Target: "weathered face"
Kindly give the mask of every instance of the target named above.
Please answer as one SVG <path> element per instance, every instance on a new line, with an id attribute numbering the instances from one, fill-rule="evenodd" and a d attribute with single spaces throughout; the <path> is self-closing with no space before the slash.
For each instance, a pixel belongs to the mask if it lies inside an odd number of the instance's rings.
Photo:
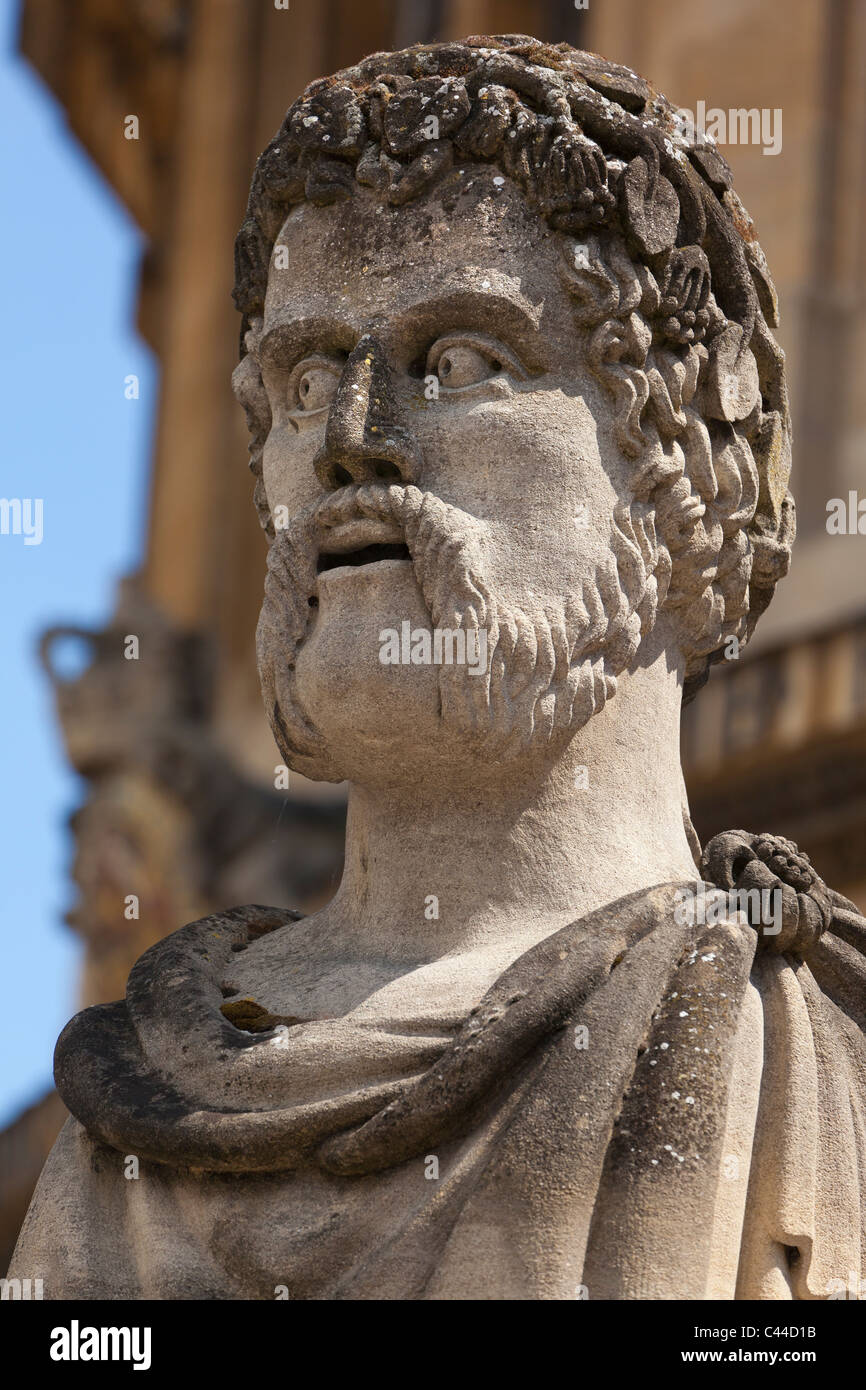
<path id="1" fill-rule="evenodd" d="M 469 730 L 458 709 L 470 710 L 475 733 L 501 732 L 515 710 L 518 686 L 530 699 L 528 732 L 564 730 L 568 711 L 547 688 L 567 680 L 581 637 L 597 641 L 618 600 L 610 538 L 614 506 L 626 493 L 626 466 L 612 440 L 609 401 L 583 364 L 580 332 L 562 271 L 567 245 L 530 209 L 512 184 L 488 166 L 466 166 L 442 181 L 430 195 L 394 209 L 362 189 L 348 202 L 321 208 L 306 203 L 291 211 L 274 246 L 259 354 L 273 419 L 263 456 L 264 481 L 278 540 L 301 525 L 302 547 L 312 538 L 317 576 L 310 596 L 311 622 L 297 649 L 294 676 L 281 671 L 272 640 L 266 650 L 277 702 L 299 701 L 342 775 L 362 777 L 370 762 L 387 757 L 450 758 Z M 403 634 L 406 621 L 412 632 L 445 623 L 485 629 L 473 666 L 451 669 L 425 660 L 403 662 L 381 634 Z M 589 702 L 581 722 L 604 701 L 604 679 L 597 671 Z M 469 569 L 488 601 L 473 600 Z M 331 496 L 325 513 L 310 511 Z"/>

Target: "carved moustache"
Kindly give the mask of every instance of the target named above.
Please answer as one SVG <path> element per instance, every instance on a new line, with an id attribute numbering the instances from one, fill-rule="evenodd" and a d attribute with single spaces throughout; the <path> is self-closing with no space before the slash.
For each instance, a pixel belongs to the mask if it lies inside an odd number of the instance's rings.
<path id="1" fill-rule="evenodd" d="M 257 632 L 257 653 L 266 707 L 278 745 L 291 754 L 300 771 L 304 760 L 313 756 L 318 764 L 326 754 L 323 740 L 297 698 L 292 675 L 298 649 L 306 637 L 318 599 L 318 573 L 341 564 L 359 565 L 387 558 L 409 558 L 434 626 L 470 631 L 486 628 L 490 642 L 490 623 L 496 624 L 495 606 L 481 578 L 485 524 L 418 487 L 371 483 L 346 486 L 296 514 L 277 534 L 269 550 L 264 602 Z M 470 695 L 460 672 L 448 666 L 440 672 L 443 718 L 463 719 L 474 725 L 486 716 L 488 680 L 474 679 L 475 692 Z"/>

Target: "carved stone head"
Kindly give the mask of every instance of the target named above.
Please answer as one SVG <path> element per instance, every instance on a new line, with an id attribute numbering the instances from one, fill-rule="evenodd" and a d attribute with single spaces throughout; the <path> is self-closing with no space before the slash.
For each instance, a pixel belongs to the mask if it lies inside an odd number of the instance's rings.
<path id="1" fill-rule="evenodd" d="M 674 106 L 633 73 L 585 52 L 511 36 L 383 53 L 307 88 L 258 162 L 237 250 L 236 301 L 244 316 L 235 388 L 249 415 L 256 504 L 271 541 L 266 597 L 259 628 L 259 662 L 268 715 L 288 765 L 316 778 L 364 780 L 399 751 L 404 767 L 555 754 L 613 696 L 654 631 L 691 697 L 731 637 L 746 641 L 789 562 L 795 520 L 789 492 L 790 425 L 775 297 L 763 254 L 719 151 L 692 134 Z"/>

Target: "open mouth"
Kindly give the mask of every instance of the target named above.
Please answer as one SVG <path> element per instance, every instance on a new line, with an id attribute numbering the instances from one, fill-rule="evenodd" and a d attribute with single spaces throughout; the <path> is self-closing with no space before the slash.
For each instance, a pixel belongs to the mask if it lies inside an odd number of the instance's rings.
<path id="1" fill-rule="evenodd" d="M 403 543 L 375 543 L 356 550 L 320 553 L 316 570 L 319 574 L 332 569 L 344 566 L 358 567 L 392 559 L 407 560 L 411 558 L 407 545 Z"/>

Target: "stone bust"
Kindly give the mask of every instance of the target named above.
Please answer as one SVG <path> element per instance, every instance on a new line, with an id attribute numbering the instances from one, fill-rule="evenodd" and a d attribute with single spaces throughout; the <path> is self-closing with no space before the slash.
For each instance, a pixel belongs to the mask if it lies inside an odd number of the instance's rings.
<path id="1" fill-rule="evenodd" d="M 72 1113 L 39 1181 L 12 1272 L 43 1276 L 46 1297 L 317 1299 L 824 1298 L 861 1266 L 866 1062 L 866 925 L 853 904 L 828 889 L 792 843 L 736 830 L 701 849 L 688 818 L 678 748 L 680 711 L 715 662 L 740 650 L 787 568 L 794 534 L 789 417 L 775 295 L 763 254 L 723 157 L 639 76 L 587 53 L 509 35 L 379 54 L 307 89 L 258 163 L 237 250 L 236 302 L 244 317 L 235 388 L 249 418 L 256 504 L 271 541 L 257 651 L 265 705 L 283 761 L 308 777 L 350 783 L 345 875 L 333 901 L 313 916 L 249 905 L 185 926 L 140 958 L 121 1003 L 85 1010 L 63 1032 L 55 1058 L 58 1087 Z"/>

